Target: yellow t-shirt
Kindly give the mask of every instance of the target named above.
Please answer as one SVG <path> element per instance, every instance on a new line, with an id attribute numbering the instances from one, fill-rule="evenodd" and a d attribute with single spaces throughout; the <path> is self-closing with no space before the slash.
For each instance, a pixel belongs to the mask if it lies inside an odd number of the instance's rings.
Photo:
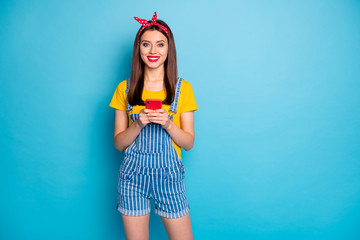
<path id="1" fill-rule="evenodd" d="M 199 110 L 198 109 L 193 92 L 192 87 L 190 83 L 184 80 L 182 80 L 178 102 L 177 113 L 173 115 L 173 121 L 180 129 L 180 114 L 184 112 L 193 111 Z M 122 111 L 126 111 L 127 107 L 126 91 L 127 79 L 119 83 L 114 93 L 111 101 L 109 105 L 111 107 Z M 142 95 L 142 100 L 151 99 L 159 99 L 164 100 L 166 97 L 166 89 L 159 91 L 149 91 L 144 88 Z M 129 122 L 129 126 L 131 125 L 130 114 L 138 114 L 145 106 L 136 105 L 128 112 Z M 175 149 L 181 159 L 181 147 L 172 140 L 174 145 Z M 170 105 L 162 104 L 163 108 L 169 113 Z"/>

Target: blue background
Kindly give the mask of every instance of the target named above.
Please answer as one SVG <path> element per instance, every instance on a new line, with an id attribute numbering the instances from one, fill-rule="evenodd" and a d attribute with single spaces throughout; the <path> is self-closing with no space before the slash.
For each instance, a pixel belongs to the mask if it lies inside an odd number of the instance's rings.
<path id="1" fill-rule="evenodd" d="M 95 1 L 83 0 L 41 1 L 9 0 L 0 2 L 0 142 L 1 158 L 0 239 L 124 239 L 124 232 L 120 213 L 116 211 L 117 177 L 123 155 L 115 149 L 113 141 L 114 111 L 108 105 L 118 83 L 130 75 L 132 47 L 135 35 L 140 25 L 133 17 L 151 19 L 154 11 L 170 25 L 175 37 L 178 56 L 179 75 L 192 84 L 199 109 L 195 114 L 196 136 L 194 148 L 188 152 L 183 151 L 183 160 L 186 170 L 186 190 L 191 209 L 190 213 L 195 239 L 360 239 L 360 82 L 360 1 L 354 1 L 182 1 Z M 166 233 L 159 216 L 155 215 L 153 205 L 150 220 L 150 239 L 166 239 Z"/>

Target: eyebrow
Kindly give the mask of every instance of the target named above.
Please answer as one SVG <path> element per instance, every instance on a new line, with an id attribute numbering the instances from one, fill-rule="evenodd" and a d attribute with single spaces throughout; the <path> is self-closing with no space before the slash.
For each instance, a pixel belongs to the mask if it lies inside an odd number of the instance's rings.
<path id="1" fill-rule="evenodd" d="M 156 42 L 166 42 L 163 40 L 159 40 Z M 144 42 L 151 42 L 147 40 L 142 40 L 142 42 L 146 41 Z"/>

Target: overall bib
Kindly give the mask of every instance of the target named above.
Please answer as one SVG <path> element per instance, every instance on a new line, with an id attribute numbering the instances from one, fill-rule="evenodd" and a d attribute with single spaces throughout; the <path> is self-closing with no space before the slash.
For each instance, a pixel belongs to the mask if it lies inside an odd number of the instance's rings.
<path id="1" fill-rule="evenodd" d="M 155 214 L 169 218 L 178 218 L 187 214 L 190 209 L 185 192 L 184 178 L 185 176 L 185 168 L 175 149 L 170 136 L 162 127 L 160 124 L 152 123 L 148 123 L 141 131 L 135 140 L 125 151 L 125 155 L 124 160 L 120 167 L 118 183 L 118 197 L 117 208 L 122 214 L 130 216 L 142 216 L 150 213 L 151 206 L 149 201 L 153 198 L 155 205 Z M 182 78 L 177 79 L 175 97 L 170 107 L 169 116 L 171 122 L 177 110 Z M 139 116 L 139 114 L 130 114 L 131 121 L 134 122 Z M 127 111 L 131 110 L 132 106 L 127 102 Z M 126 93 L 129 90 L 127 85 Z"/>

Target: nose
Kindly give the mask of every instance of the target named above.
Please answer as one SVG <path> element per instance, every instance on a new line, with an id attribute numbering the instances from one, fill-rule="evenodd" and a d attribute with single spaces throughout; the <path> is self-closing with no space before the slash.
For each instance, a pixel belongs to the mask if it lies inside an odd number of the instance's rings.
<path id="1" fill-rule="evenodd" d="M 152 45 L 150 48 L 150 53 L 152 54 L 156 52 L 156 46 Z"/>

